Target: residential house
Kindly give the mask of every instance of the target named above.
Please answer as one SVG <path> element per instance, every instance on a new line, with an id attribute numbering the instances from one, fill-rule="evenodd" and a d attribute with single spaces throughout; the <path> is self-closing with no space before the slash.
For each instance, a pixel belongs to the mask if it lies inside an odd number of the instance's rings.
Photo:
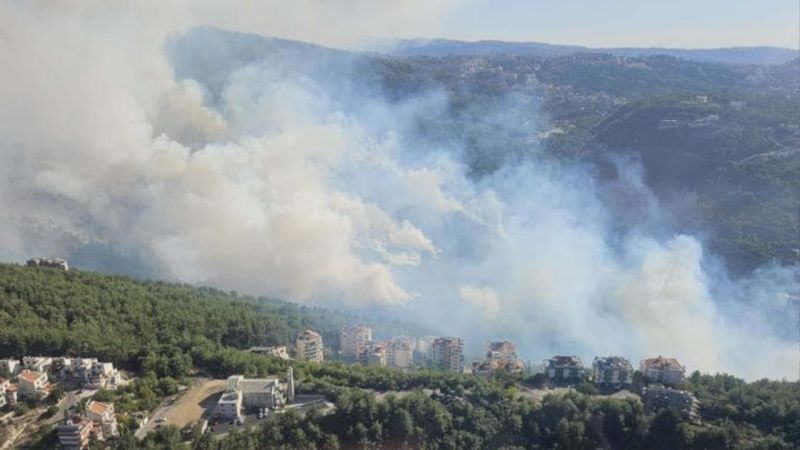
<path id="1" fill-rule="evenodd" d="M 685 376 L 685 367 L 679 363 L 675 358 L 666 358 L 659 356 L 660 357 L 646 359 L 641 362 L 640 369 L 646 380 L 651 383 L 660 383 L 669 386 L 677 386 L 682 382 Z"/>
<path id="2" fill-rule="evenodd" d="M 49 371 L 53 363 L 53 359 L 51 357 L 41 356 L 24 356 L 22 362 L 25 369 L 36 372 L 45 373 Z"/>
<path id="3" fill-rule="evenodd" d="M 98 440 L 103 440 L 102 430 L 93 422 L 87 418 L 79 416 L 73 416 L 60 425 L 57 430 L 60 444 L 66 450 L 81 450 L 87 448 L 92 437 Z"/>
<path id="4" fill-rule="evenodd" d="M 19 391 L 22 396 L 29 398 L 41 398 L 45 397 L 49 394 L 50 386 L 47 375 L 46 373 L 41 373 L 28 370 L 23 370 L 18 377 Z"/>
<path id="5" fill-rule="evenodd" d="M 595 357 L 593 365 L 593 378 L 594 382 L 597 386 L 609 388 L 623 388 L 631 385 L 633 381 L 633 377 L 634 369 L 628 360 L 623 357 L 617 356 L 609 356 L 607 357 Z"/>
<path id="6" fill-rule="evenodd" d="M 112 437 L 118 435 L 118 427 L 113 403 L 109 403 L 94 401 L 90 401 L 86 407 L 86 417 L 101 426 L 104 437 Z"/>
<path id="7" fill-rule="evenodd" d="M 572 384 L 581 382 L 588 376 L 589 370 L 585 368 L 581 360 L 576 356 L 557 355 L 544 362 L 545 374 L 548 382 L 555 384 Z"/>

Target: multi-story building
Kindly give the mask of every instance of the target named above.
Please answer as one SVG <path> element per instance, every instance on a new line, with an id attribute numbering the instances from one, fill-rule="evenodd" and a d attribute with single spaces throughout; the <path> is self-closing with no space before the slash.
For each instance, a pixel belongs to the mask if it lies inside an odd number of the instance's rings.
<path id="1" fill-rule="evenodd" d="M 617 356 L 609 356 L 607 357 L 595 357 L 593 364 L 593 379 L 595 384 L 602 387 L 622 388 L 632 384 L 634 371 L 633 367 L 628 360 L 623 357 Z"/>
<path id="2" fill-rule="evenodd" d="M 45 373 L 49 371 L 53 363 L 53 359 L 51 357 L 41 356 L 24 356 L 22 362 L 25 369 L 36 372 Z"/>
<path id="3" fill-rule="evenodd" d="M 274 408 L 294 401 L 294 385 L 293 370 L 289 368 L 286 375 L 286 383 L 282 382 L 276 377 L 272 377 L 257 379 L 248 379 L 241 375 L 235 375 L 228 378 L 226 389 L 218 401 L 214 413 L 214 417 L 225 420 L 235 420 L 242 423 L 245 414 L 264 408 Z"/>
<path id="4" fill-rule="evenodd" d="M 248 351 L 252 353 L 261 354 L 275 357 L 287 360 L 291 359 L 288 352 L 287 346 L 268 346 L 264 347 L 251 347 Z"/>
<path id="5" fill-rule="evenodd" d="M 244 416 L 242 397 L 242 391 L 225 391 L 219 398 L 215 407 L 214 414 L 215 418 L 223 420 L 235 421 L 239 423 L 243 422 Z"/>
<path id="6" fill-rule="evenodd" d="M 413 367 L 413 354 L 416 344 L 414 339 L 404 336 L 400 336 L 392 339 L 388 344 L 386 357 L 388 365 L 395 368 L 406 369 Z"/>
<path id="7" fill-rule="evenodd" d="M 90 420 L 86 418 L 78 416 L 74 416 L 63 423 L 58 428 L 58 436 L 61 446 L 66 450 L 81 450 L 88 447 L 91 436 L 95 429 L 95 424 Z"/>
<path id="8" fill-rule="evenodd" d="M 41 398 L 46 397 L 49 393 L 50 384 L 46 373 L 41 373 L 28 370 L 23 370 L 18 376 L 19 391 L 24 397 L 31 398 Z"/>
<path id="9" fill-rule="evenodd" d="M 20 361 L 15 359 L 9 358 L 4 359 L 0 359 L 0 374 L 4 371 L 7 372 L 7 376 L 11 378 L 16 377 L 22 369 Z"/>
<path id="10" fill-rule="evenodd" d="M 344 360 L 350 362 L 354 362 L 358 360 L 360 355 L 366 351 L 369 343 L 372 341 L 372 330 L 366 326 L 350 326 L 342 330 L 340 337 L 341 353 Z"/>
<path id="11" fill-rule="evenodd" d="M 434 340 L 431 347 L 431 360 L 434 367 L 444 370 L 455 372 L 462 372 L 464 367 L 463 342 L 462 338 L 450 337 L 441 337 Z"/>
<path id="12" fill-rule="evenodd" d="M 296 351 L 298 359 L 312 361 L 321 362 L 324 360 L 323 351 L 324 349 L 322 336 L 318 333 L 311 330 L 305 330 L 298 335 L 296 341 Z"/>
<path id="13" fill-rule="evenodd" d="M 676 386 L 682 382 L 685 376 L 685 367 L 679 363 L 675 358 L 666 358 L 659 356 L 660 357 L 646 359 L 641 362 L 640 369 L 646 380 L 652 383 L 660 383 L 669 386 Z"/>
<path id="14" fill-rule="evenodd" d="M 91 388 L 113 388 L 118 384 L 120 376 L 118 370 L 114 368 L 113 363 L 100 361 L 96 358 L 55 358 L 53 362 L 54 369 L 60 367 L 61 376 L 68 377 L 78 380 L 84 385 Z"/>
<path id="15" fill-rule="evenodd" d="M 588 376 L 589 370 L 585 368 L 579 357 L 572 356 L 557 355 L 544 362 L 545 372 L 546 377 L 549 382 L 557 384 L 566 383 L 578 383 L 582 381 Z"/>
<path id="16" fill-rule="evenodd" d="M 113 403 L 109 403 L 94 401 L 90 401 L 86 407 L 86 417 L 100 426 L 105 437 L 118 436 L 118 427 Z"/>

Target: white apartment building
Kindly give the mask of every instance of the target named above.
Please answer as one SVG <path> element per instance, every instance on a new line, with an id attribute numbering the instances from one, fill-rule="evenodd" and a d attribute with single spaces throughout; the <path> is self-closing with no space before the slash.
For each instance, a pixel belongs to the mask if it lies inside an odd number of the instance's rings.
<path id="1" fill-rule="evenodd" d="M 274 408 L 294 401 L 294 385 L 293 370 L 289 368 L 286 375 L 286 382 L 281 382 L 278 377 L 271 377 L 256 379 L 248 379 L 241 375 L 235 375 L 228 378 L 225 391 L 218 401 L 214 411 L 214 416 L 221 419 L 242 422 L 245 414 L 264 408 Z"/>
<path id="2" fill-rule="evenodd" d="M 366 326 L 350 326 L 342 330 L 340 337 L 341 354 L 345 361 L 354 362 L 358 360 L 361 354 L 367 350 L 368 345 L 372 340 L 372 329 Z"/>
<path id="3" fill-rule="evenodd" d="M 53 359 L 51 357 L 41 356 L 24 356 L 22 362 L 24 368 L 35 372 L 39 372 L 44 373 L 49 371 L 53 363 Z"/>
<path id="4" fill-rule="evenodd" d="M 324 358 L 323 352 L 324 348 L 322 336 L 318 333 L 311 330 L 305 330 L 298 335 L 296 341 L 296 351 L 298 359 L 311 361 L 322 362 Z"/>
<path id="5" fill-rule="evenodd" d="M 49 385 L 48 378 L 46 373 L 41 373 L 28 370 L 23 370 L 18 377 L 19 392 L 25 397 L 44 397 L 48 395 L 49 391 Z"/>
<path id="6" fill-rule="evenodd" d="M 113 403 L 107 403 L 95 401 L 91 401 L 86 407 L 86 417 L 90 420 L 100 425 L 101 428 L 105 437 L 118 436 L 118 426 Z"/>

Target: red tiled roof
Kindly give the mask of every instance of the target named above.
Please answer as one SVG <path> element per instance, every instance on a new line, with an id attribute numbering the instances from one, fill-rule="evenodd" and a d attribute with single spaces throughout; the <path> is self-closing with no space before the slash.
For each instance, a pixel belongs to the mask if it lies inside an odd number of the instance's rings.
<path id="1" fill-rule="evenodd" d="M 19 376 L 19 378 L 23 379 L 31 383 L 33 383 L 37 381 L 41 376 L 42 378 L 42 374 L 33 371 L 25 370 Z"/>
<path id="2" fill-rule="evenodd" d="M 98 415 L 102 415 L 109 409 L 109 404 L 97 401 L 93 401 L 88 405 L 87 409 L 93 413 Z"/>

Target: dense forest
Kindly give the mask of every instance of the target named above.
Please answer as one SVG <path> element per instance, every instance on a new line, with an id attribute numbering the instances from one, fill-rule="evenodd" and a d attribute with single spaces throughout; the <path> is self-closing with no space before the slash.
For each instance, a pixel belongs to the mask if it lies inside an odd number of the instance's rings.
<path id="1" fill-rule="evenodd" d="M 42 268 L 32 268 L 11 264 L 0 264 L 0 352 L 0 356 L 44 355 L 95 356 L 134 371 L 152 371 L 161 376 L 185 377 L 193 366 L 214 374 L 240 372 L 253 373 L 266 371 L 263 360 L 247 353 L 229 351 L 254 346 L 291 344 L 297 332 L 309 328 L 321 333 L 328 349 L 337 349 L 340 330 L 346 324 L 365 322 L 385 332 L 417 334 L 424 331 L 414 324 L 365 318 L 351 313 L 297 305 L 278 300 L 243 296 L 211 288 L 152 281 L 140 281 L 127 277 L 75 270 L 67 272 Z"/>
<path id="2" fill-rule="evenodd" d="M 448 380 L 433 378 L 437 391 L 416 390 L 378 399 L 373 392 L 337 386 L 329 395 L 337 407 L 330 415 L 316 410 L 304 415 L 291 411 L 271 416 L 255 430 L 237 432 L 217 441 L 208 434 L 189 436 L 174 428 L 164 428 L 149 436 L 142 444 L 123 439 L 119 448 L 136 448 L 139 444 L 149 449 L 187 448 L 202 449 L 376 449 L 621 449 L 675 450 L 680 449 L 791 449 L 800 445 L 800 388 L 796 382 L 762 381 L 750 383 L 725 375 L 712 376 L 696 373 L 682 386 L 697 395 L 701 405 L 698 417 L 689 418 L 669 409 L 648 412 L 638 399 L 609 397 L 573 392 L 546 396 L 541 402 L 520 397 L 514 380 L 455 377 Z"/>
<path id="3" fill-rule="evenodd" d="M 251 376 L 281 373 L 291 364 L 299 379 L 298 392 L 325 394 L 336 407 L 329 415 L 315 409 L 304 415 L 294 410 L 272 415 L 260 426 L 216 438 L 191 428 L 162 427 L 139 442 L 127 431 L 111 442 L 115 448 L 180 449 L 371 449 L 375 448 L 480 449 L 787 449 L 800 447 L 800 383 L 763 380 L 749 383 L 731 376 L 692 374 L 681 387 L 695 394 L 700 404 L 697 416 L 689 417 L 671 410 L 647 411 L 638 397 L 601 396 L 589 389 L 550 394 L 537 401 L 521 393 L 542 381 L 536 376 L 509 375 L 486 378 L 428 370 L 405 372 L 384 368 L 349 366 L 334 362 L 321 364 L 276 359 L 240 350 L 251 345 L 286 343 L 293 332 L 307 326 L 333 333 L 348 319 L 347 315 L 186 285 L 139 281 L 124 277 L 74 270 L 68 272 L 6 264 L 0 268 L 0 356 L 31 354 L 95 354 L 135 371 L 141 378 L 118 393 L 100 392 L 100 399 L 118 402 L 117 412 L 154 409 L 159 396 L 175 394 L 178 380 L 198 370 L 219 378 L 240 372 Z M 56 436 L 50 427 L 32 438 L 36 448 L 47 448 Z"/>

